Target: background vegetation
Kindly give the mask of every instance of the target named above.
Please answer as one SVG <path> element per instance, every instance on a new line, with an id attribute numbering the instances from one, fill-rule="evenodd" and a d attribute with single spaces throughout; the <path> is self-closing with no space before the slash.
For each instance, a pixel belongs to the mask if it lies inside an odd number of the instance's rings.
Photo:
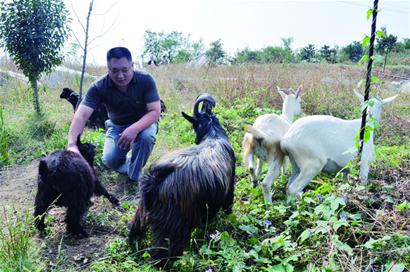
<path id="1" fill-rule="evenodd" d="M 146 30 L 143 56 L 145 60 L 152 56 L 160 63 L 171 63 L 175 64 L 179 63 L 204 64 L 204 62 L 211 64 L 232 63 L 236 64 L 247 63 L 269 64 L 270 63 L 335 63 L 358 62 L 366 49 L 362 47 L 362 41 L 354 41 L 343 47 L 336 46 L 332 49 L 328 44 L 316 49 L 314 44 L 309 44 L 302 48 L 292 50 L 293 37 L 282 38 L 282 46 L 269 46 L 256 50 L 245 48 L 237 51 L 234 56 L 230 56 L 223 50 L 223 40 L 218 40 L 209 44 L 208 48 L 203 44 L 202 40 L 192 42 L 189 35 L 185 35 L 180 32 L 174 31 L 170 33 Z M 387 28 L 383 27 L 380 31 L 384 33 L 376 39 L 376 65 L 385 67 L 389 55 L 389 64 L 409 64 L 410 39 L 398 40 L 397 36 L 387 32 Z"/>

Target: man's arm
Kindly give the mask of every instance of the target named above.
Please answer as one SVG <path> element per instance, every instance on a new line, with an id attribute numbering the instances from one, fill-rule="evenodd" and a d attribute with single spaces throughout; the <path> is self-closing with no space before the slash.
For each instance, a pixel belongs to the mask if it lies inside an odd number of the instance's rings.
<path id="1" fill-rule="evenodd" d="M 139 133 L 154 123 L 159 120 L 160 114 L 160 101 L 155 101 L 147 104 L 147 113 L 143 117 L 123 131 L 117 145 L 121 148 L 127 149 L 134 140 L 135 140 Z"/>
<path id="2" fill-rule="evenodd" d="M 90 107 L 80 104 L 78 108 L 75 113 L 71 123 L 69 132 L 68 137 L 68 143 L 67 150 L 73 151 L 74 152 L 79 153 L 78 147 L 77 144 L 77 137 L 82 133 L 86 123 L 89 118 L 94 110 Z"/>

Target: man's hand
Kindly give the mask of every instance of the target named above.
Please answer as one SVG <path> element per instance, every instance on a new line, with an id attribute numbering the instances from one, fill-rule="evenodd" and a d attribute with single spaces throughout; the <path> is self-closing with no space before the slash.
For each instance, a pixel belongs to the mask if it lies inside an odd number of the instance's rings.
<path id="1" fill-rule="evenodd" d="M 118 141 L 118 146 L 122 149 L 127 150 L 130 148 L 131 144 L 136 138 L 139 132 L 134 128 L 131 126 L 130 126 L 122 132 L 120 137 Z"/>
<path id="2" fill-rule="evenodd" d="M 70 151 L 74 152 L 81 155 L 81 154 L 79 150 L 77 145 L 73 144 L 72 145 L 68 145 L 67 150 Z"/>

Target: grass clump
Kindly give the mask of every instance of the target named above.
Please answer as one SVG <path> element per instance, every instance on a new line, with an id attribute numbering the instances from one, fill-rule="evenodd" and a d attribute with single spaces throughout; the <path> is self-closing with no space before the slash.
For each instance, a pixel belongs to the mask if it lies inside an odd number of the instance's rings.
<path id="1" fill-rule="evenodd" d="M 5 165 L 6 165 L 11 162 L 10 161 L 9 138 L 10 140 L 11 135 L 6 126 L 3 114 L 3 110 L 0 106 L 0 169 Z"/>
<path id="2" fill-rule="evenodd" d="M 20 216 L 16 213 L 9 210 L 3 209 L 3 219 L 0 224 L 0 271 L 41 271 L 44 269 L 41 265 L 38 258 L 39 257 L 32 236 L 34 232 L 33 227 L 33 223 L 31 215 L 27 214 Z"/>

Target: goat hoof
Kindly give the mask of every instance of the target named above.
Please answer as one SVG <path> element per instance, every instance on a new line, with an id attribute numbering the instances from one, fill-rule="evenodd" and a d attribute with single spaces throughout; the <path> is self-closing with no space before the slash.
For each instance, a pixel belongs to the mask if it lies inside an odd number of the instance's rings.
<path id="1" fill-rule="evenodd" d="M 81 239 L 86 238 L 90 236 L 89 233 L 83 230 L 84 231 L 82 231 L 79 233 L 75 234 L 75 236 L 77 239 Z"/>
<path id="2" fill-rule="evenodd" d="M 42 232 L 44 231 L 46 226 L 45 226 L 44 222 L 35 222 L 35 226 L 38 230 L 38 231 Z"/>
<path id="3" fill-rule="evenodd" d="M 119 200 L 115 197 L 111 195 L 110 194 L 109 200 L 113 205 L 118 206 L 119 206 Z"/>

